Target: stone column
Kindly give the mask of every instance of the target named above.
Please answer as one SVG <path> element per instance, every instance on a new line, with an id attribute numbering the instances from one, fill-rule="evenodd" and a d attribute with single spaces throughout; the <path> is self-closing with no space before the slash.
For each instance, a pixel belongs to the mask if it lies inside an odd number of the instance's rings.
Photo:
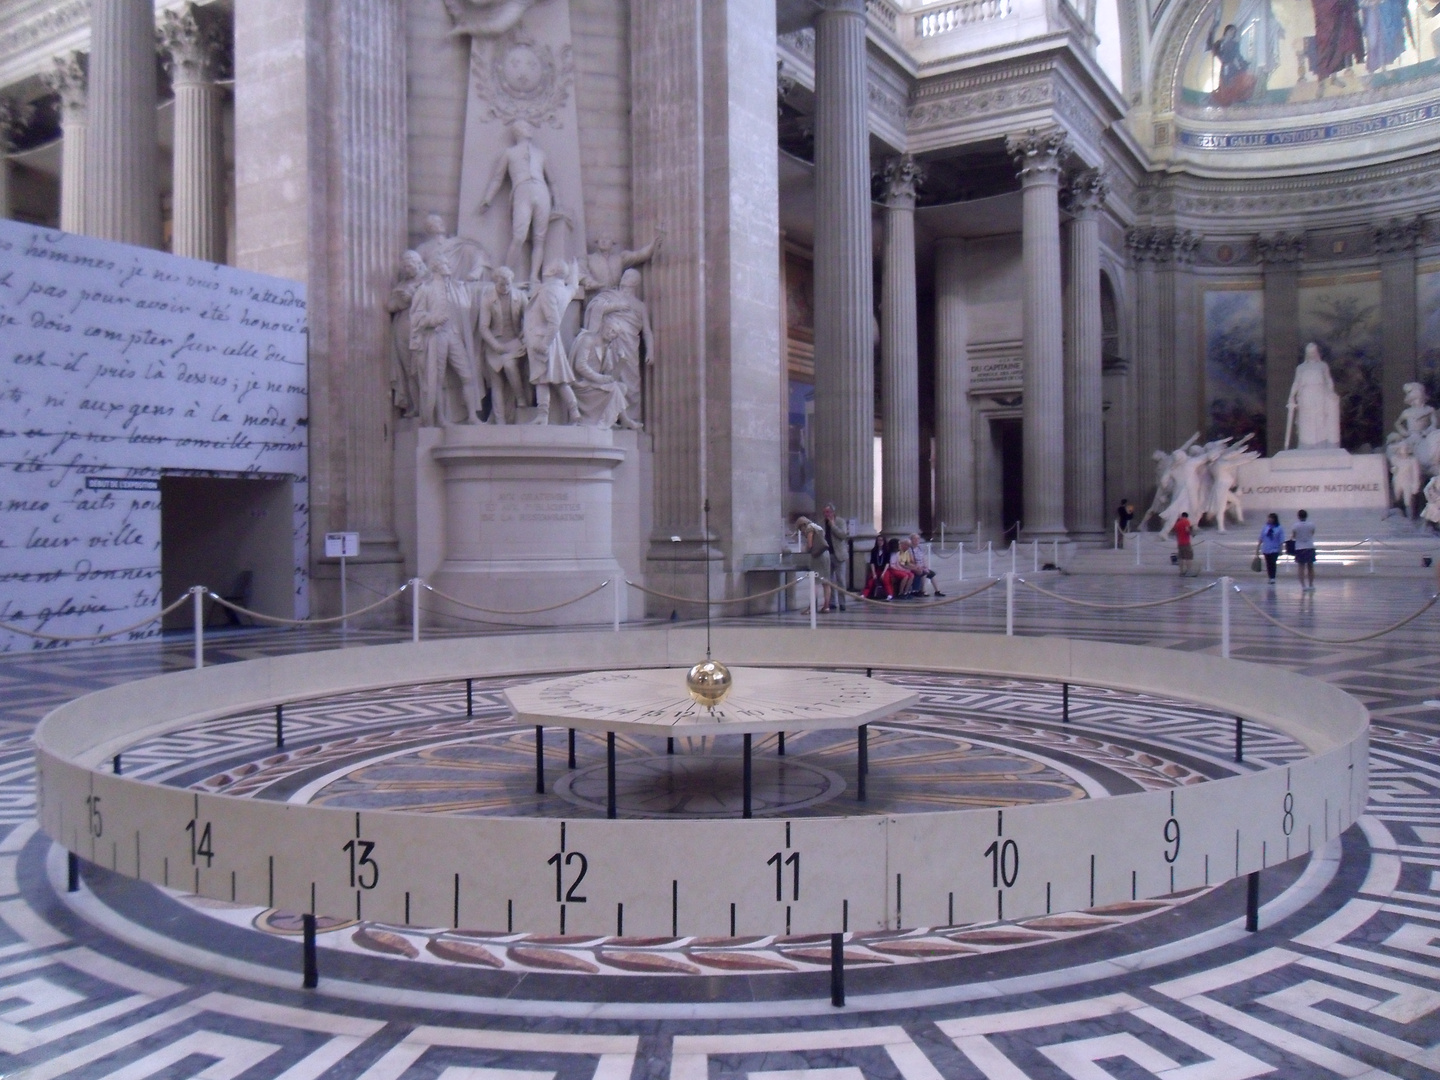
<path id="1" fill-rule="evenodd" d="M 13 136 L 28 120 L 30 109 L 28 104 L 9 97 L 0 97 L 0 218 L 9 218 L 12 214 L 9 175 L 9 155 L 13 149 Z"/>
<path id="2" fill-rule="evenodd" d="M 1064 456 L 1066 451 L 1064 420 L 1062 300 L 1058 186 L 1061 163 L 1069 151 L 1068 136 L 1060 129 L 1034 130 L 1007 138 L 1007 149 L 1018 165 L 1023 194 L 1022 245 L 1024 292 L 1022 300 L 1023 374 L 1024 535 L 1034 539 L 1065 538 Z"/>
<path id="3" fill-rule="evenodd" d="M 1272 456 L 1283 449 L 1287 416 L 1286 404 L 1301 350 L 1299 323 L 1299 271 L 1305 248 L 1304 233 L 1259 236 L 1256 242 L 1257 252 L 1264 268 L 1264 323 L 1266 390 L 1266 454 Z"/>
<path id="4" fill-rule="evenodd" d="M 880 319 L 882 363 L 882 529 L 887 534 L 906 535 L 919 530 L 919 470 L 918 347 L 914 215 L 917 186 L 923 182 L 923 168 L 909 155 L 888 160 L 883 167 L 886 206 Z"/>
<path id="5" fill-rule="evenodd" d="M 224 262 L 225 253 L 222 108 L 224 91 L 215 83 L 226 64 L 227 45 L 223 26 L 216 17 L 214 8 L 200 9 L 190 2 L 178 11 L 166 11 L 160 28 L 166 62 L 174 87 L 174 164 L 172 249 L 174 254 L 211 262 Z"/>
<path id="6" fill-rule="evenodd" d="M 667 238 L 646 273 L 645 287 L 658 354 L 645 426 L 654 446 L 653 529 L 646 566 L 647 584 L 671 594 L 703 598 L 706 574 L 712 576 L 716 597 L 743 591 L 744 556 L 778 550 L 783 510 L 781 380 L 782 363 L 775 11 L 772 0 L 631 0 L 630 17 L 633 171 L 633 244 L 645 244 L 663 222 Z M 702 614 L 704 608 L 650 599 L 650 614 Z M 703 506 L 707 497 L 711 507 L 707 534 Z"/>
<path id="7" fill-rule="evenodd" d="M 869 522 L 873 504 L 873 443 L 874 421 L 873 276 L 866 50 L 866 0 L 819 0 L 815 32 L 815 396 L 817 504 L 834 503 L 840 515 Z"/>
<path id="8" fill-rule="evenodd" d="M 1068 285 L 1065 300 L 1065 467 L 1066 523 L 1073 537 L 1091 539 L 1103 538 L 1105 526 L 1104 443 L 1102 375 L 1102 338 L 1100 290 L 1099 215 L 1109 191 L 1109 182 L 1099 169 L 1089 169 L 1072 179 L 1065 196 L 1072 218 L 1069 226 Z"/>
<path id="9" fill-rule="evenodd" d="M 936 422 L 936 521 L 945 523 L 949 532 L 969 534 L 976 524 L 975 460 L 969 396 L 970 368 L 968 353 L 968 312 L 964 289 L 965 240 L 947 237 L 936 242 L 935 418 Z"/>
<path id="10" fill-rule="evenodd" d="M 1382 431 L 1389 431 L 1404 408 L 1403 384 L 1418 380 L 1417 353 L 1417 292 L 1415 251 L 1423 230 L 1423 223 L 1417 218 L 1408 220 L 1394 219 L 1373 228 L 1376 256 L 1380 267 L 1381 321 L 1381 349 Z"/>
<path id="11" fill-rule="evenodd" d="M 1171 260 L 1160 272 L 1168 279 L 1173 316 L 1173 328 L 1169 335 L 1168 357 L 1173 395 L 1171 429 L 1173 444 L 1177 447 L 1198 431 L 1203 435 L 1207 422 L 1206 411 L 1201 402 L 1204 392 L 1203 363 L 1198 352 L 1199 332 L 1193 263 L 1201 238 L 1193 232 L 1180 230 L 1171 237 Z"/>
<path id="12" fill-rule="evenodd" d="M 61 107 L 62 153 L 60 192 L 60 228 L 67 232 L 83 234 L 88 231 L 86 214 L 87 152 L 88 127 L 87 114 L 87 87 L 88 55 L 80 52 L 73 52 L 55 59 L 54 68 L 46 77 L 46 85 L 59 95 Z"/>
<path id="13" fill-rule="evenodd" d="M 157 171 L 157 102 L 154 4 L 148 0 L 92 0 L 89 84 L 89 117 L 86 220 L 92 236 L 148 247 L 160 247 L 161 231 Z"/>

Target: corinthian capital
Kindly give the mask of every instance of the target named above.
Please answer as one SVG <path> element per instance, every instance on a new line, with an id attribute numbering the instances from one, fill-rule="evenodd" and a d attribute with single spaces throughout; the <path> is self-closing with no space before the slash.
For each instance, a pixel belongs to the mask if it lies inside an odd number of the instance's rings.
<path id="1" fill-rule="evenodd" d="M 911 156 L 907 154 L 887 159 L 879 172 L 884 185 L 884 202 L 888 205 L 908 205 L 913 206 L 917 190 L 925 179 L 925 168 Z"/>
<path id="2" fill-rule="evenodd" d="M 64 119 L 68 120 L 85 114 L 88 74 L 88 54 L 75 51 L 54 58 L 54 68 L 44 76 L 45 86 L 59 95 Z"/>
<path id="3" fill-rule="evenodd" d="M 166 11 L 157 31 L 167 70 L 176 84 L 209 83 L 222 76 L 228 64 L 228 43 L 223 23 L 211 9 L 201 9 L 192 2 L 175 11 Z"/>
<path id="4" fill-rule="evenodd" d="M 1419 241 L 1423 231 L 1423 223 L 1420 218 L 1406 219 L 1392 218 L 1387 222 L 1375 225 L 1373 229 L 1374 246 L 1377 254 L 1399 254 L 1413 250 Z"/>
<path id="5" fill-rule="evenodd" d="M 1263 264 L 1276 265 L 1293 265 L 1301 261 L 1305 252 L 1306 242 L 1304 233 L 1278 233 L 1269 236 L 1261 235 L 1256 237 L 1256 249 L 1258 257 Z"/>
<path id="6" fill-rule="evenodd" d="M 1058 176 L 1062 161 L 1071 151 L 1068 135 L 1064 130 L 1057 127 L 1046 129 L 1033 129 L 1021 134 L 1013 134 L 1006 137 L 1006 150 L 1014 160 L 1022 183 L 1035 179 Z"/>
<path id="7" fill-rule="evenodd" d="M 1097 212 L 1102 208 L 1111 190 L 1109 181 L 1103 169 L 1097 168 L 1083 170 L 1072 177 L 1065 189 L 1063 199 L 1066 210 L 1074 216 L 1080 216 Z"/>
<path id="8" fill-rule="evenodd" d="M 0 153 L 8 153 L 13 147 L 13 136 L 30 120 L 33 110 L 31 104 L 9 97 L 0 97 Z"/>

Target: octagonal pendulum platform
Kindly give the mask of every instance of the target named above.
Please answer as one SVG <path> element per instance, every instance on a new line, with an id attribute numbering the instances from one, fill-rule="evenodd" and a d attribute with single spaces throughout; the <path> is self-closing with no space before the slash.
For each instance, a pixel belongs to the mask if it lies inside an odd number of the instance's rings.
<path id="1" fill-rule="evenodd" d="M 917 703 L 918 693 L 883 681 L 846 673 L 805 669 L 763 668 L 727 668 L 711 660 L 689 669 L 667 668 L 590 672 L 508 688 L 503 694 L 518 720 L 536 726 L 537 791 L 543 793 L 543 727 L 554 726 L 605 733 L 607 750 L 607 817 L 616 818 L 615 734 L 699 737 L 738 735 L 743 739 L 743 818 L 752 817 L 752 736 L 759 734 L 828 730 L 852 727 L 857 728 L 857 798 L 864 802 L 868 755 L 868 724 L 893 715 Z M 715 696 L 722 683 L 730 689 Z"/>

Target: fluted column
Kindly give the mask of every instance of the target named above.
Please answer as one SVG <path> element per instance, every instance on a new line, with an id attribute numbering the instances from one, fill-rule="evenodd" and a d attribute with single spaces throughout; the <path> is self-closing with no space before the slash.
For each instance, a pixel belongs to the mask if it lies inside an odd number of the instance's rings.
<path id="1" fill-rule="evenodd" d="M 201 9 L 189 2 L 179 11 L 166 11 L 161 26 L 161 36 L 175 93 L 172 251 L 177 255 L 213 262 L 224 262 L 225 229 L 223 205 L 223 135 L 221 125 L 223 91 L 215 82 L 226 61 L 225 32 L 213 9 Z"/>
<path id="2" fill-rule="evenodd" d="M 9 175 L 9 155 L 13 149 L 13 136 L 27 120 L 30 110 L 28 104 L 9 97 L 0 97 L 0 218 L 9 218 L 12 214 Z"/>
<path id="3" fill-rule="evenodd" d="M 965 240 L 949 237 L 936 243 L 935 425 L 936 459 L 935 464 L 936 498 L 935 518 L 952 532 L 967 533 L 976 526 L 974 450 L 969 396 L 970 368 L 968 353 L 968 312 L 964 288 Z"/>
<path id="4" fill-rule="evenodd" d="M 1385 313 L 1381 323 L 1381 359 L 1382 431 L 1388 431 L 1404 408 L 1404 384 L 1418 379 L 1417 354 L 1417 311 L 1416 248 L 1423 234 L 1422 220 L 1414 218 L 1391 220 L 1373 227 L 1375 251 L 1380 270 L 1381 310 Z"/>
<path id="5" fill-rule="evenodd" d="M 54 68 L 46 77 L 46 85 L 59 96 L 62 137 L 62 154 L 60 192 L 60 228 L 67 232 L 83 234 L 87 232 L 87 151 L 88 129 L 87 91 L 88 55 L 80 52 L 72 52 L 54 59 Z"/>
<path id="6" fill-rule="evenodd" d="M 1266 453 L 1271 456 L 1284 449 L 1287 412 L 1286 405 L 1301 351 L 1299 320 L 1299 272 L 1306 244 L 1304 233 L 1282 234 L 1257 237 L 1256 248 L 1264 269 L 1264 321 L 1267 429 L 1265 435 Z"/>
<path id="7" fill-rule="evenodd" d="M 1024 535 L 1041 539 L 1065 536 L 1064 425 L 1062 291 L 1058 191 L 1060 166 L 1069 149 L 1067 135 L 1059 129 L 1032 131 L 1007 137 L 1007 148 L 1017 164 L 1023 186 L 1022 251 L 1024 286 L 1022 302 L 1023 347 L 1023 413 Z"/>
<path id="8" fill-rule="evenodd" d="M 908 534 L 919 530 L 919 460 L 918 349 L 914 216 L 917 186 L 923 181 L 923 168 L 907 154 L 886 162 L 883 171 L 886 205 L 880 318 L 882 362 L 882 528 L 885 533 Z"/>
<path id="9" fill-rule="evenodd" d="M 89 142 L 86 165 L 88 174 L 86 218 L 89 232 L 100 238 L 158 248 L 161 236 L 157 172 L 155 16 L 153 0 L 91 0 L 91 53 L 89 77 Z"/>
<path id="10" fill-rule="evenodd" d="M 866 7 L 864 0 L 819 0 L 815 31 L 815 367 L 816 503 L 834 502 L 840 515 L 869 521 L 873 504 L 874 371 L 873 366 L 873 283 L 869 150 L 867 118 Z"/>
<path id="11" fill-rule="evenodd" d="M 1074 177 L 1066 193 L 1067 207 L 1072 216 L 1069 227 L 1068 284 L 1065 300 L 1065 456 L 1066 521 L 1071 534 L 1078 538 L 1093 539 L 1103 536 L 1105 515 L 1102 366 L 1102 336 L 1100 294 L 1099 216 L 1110 187 L 1101 170 L 1091 168 Z"/>

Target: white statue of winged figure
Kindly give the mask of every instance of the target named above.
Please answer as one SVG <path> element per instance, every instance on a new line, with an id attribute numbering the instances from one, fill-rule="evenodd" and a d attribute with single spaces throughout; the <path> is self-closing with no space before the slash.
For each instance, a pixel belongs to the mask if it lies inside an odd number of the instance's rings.
<path id="1" fill-rule="evenodd" d="M 452 35 L 467 35 L 480 38 L 493 38 L 502 36 L 519 25 L 525 14 L 538 0 L 444 0 L 445 6 L 454 23 Z"/>

